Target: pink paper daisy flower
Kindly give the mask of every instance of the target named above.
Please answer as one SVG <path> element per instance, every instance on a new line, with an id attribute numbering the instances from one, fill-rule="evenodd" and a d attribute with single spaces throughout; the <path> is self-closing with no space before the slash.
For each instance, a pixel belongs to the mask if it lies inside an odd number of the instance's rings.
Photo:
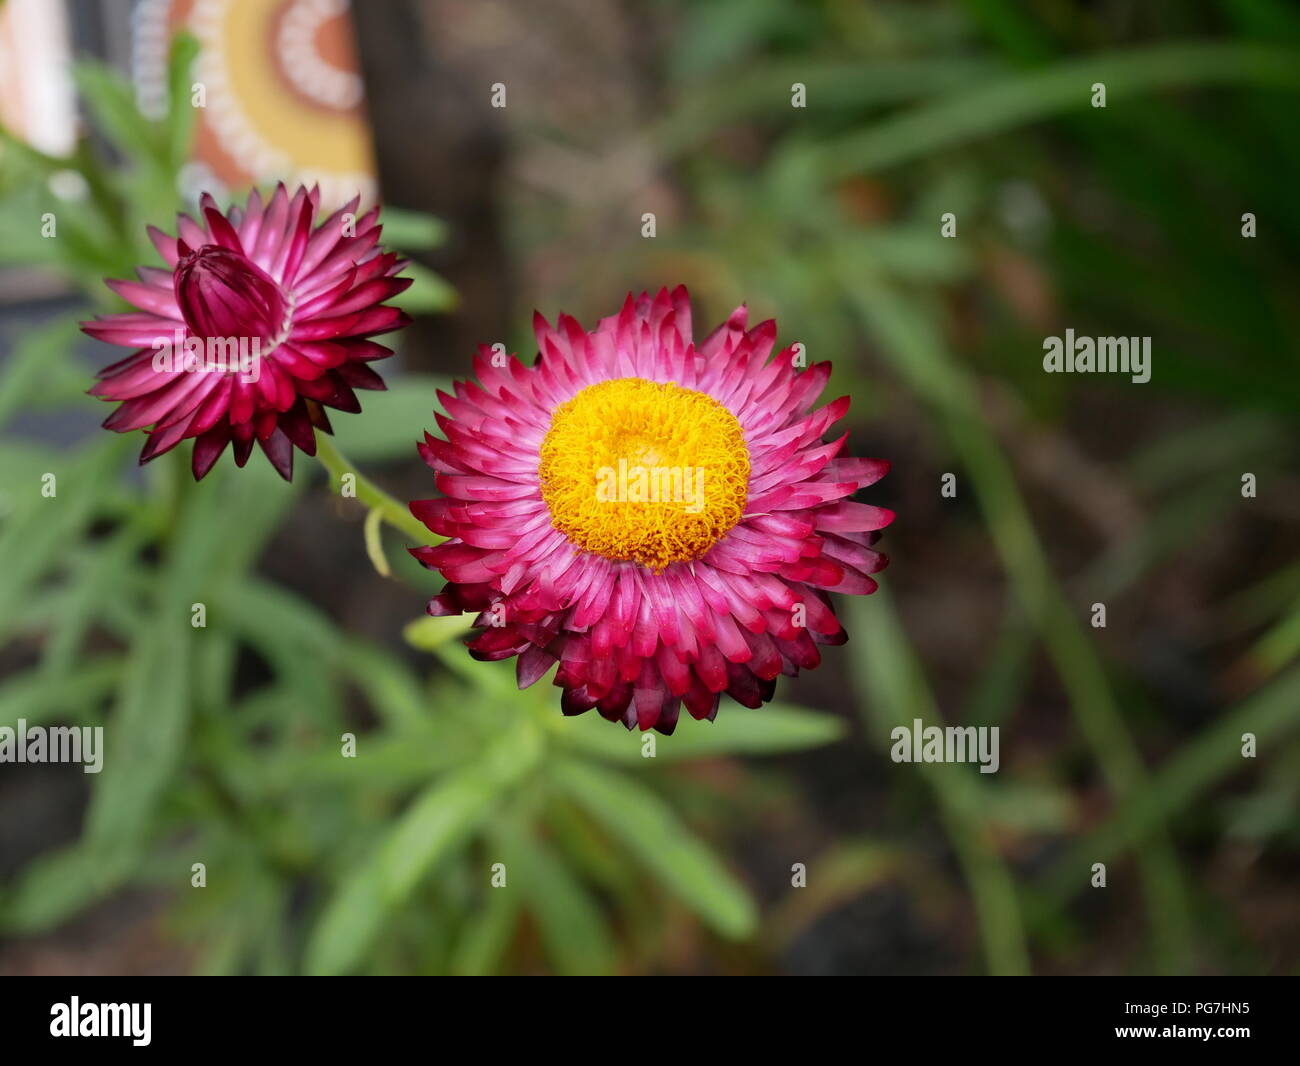
<path id="1" fill-rule="evenodd" d="M 449 582 L 427 608 L 434 616 L 479 611 L 471 653 L 484 661 L 516 657 L 521 688 L 539 679 L 557 662 L 564 714 L 596 709 L 607 719 L 671 734 L 683 703 L 695 719 L 715 717 L 722 692 L 749 708 L 771 699 L 777 676 L 817 666 L 820 646 L 847 640 L 827 593 L 870 593 L 886 558 L 870 547 L 893 514 L 849 498 L 883 476 L 889 465 L 883 460 L 838 457 L 847 435 L 825 444 L 821 438 L 848 410 L 847 398 L 813 409 L 830 373 L 826 362 L 800 372 L 794 348 L 769 361 L 777 331 L 771 320 L 747 330 L 743 306 L 696 348 L 686 289 L 633 299 L 590 334 L 567 315 L 554 327 L 534 316 L 540 355 L 532 368 L 481 347 L 475 366 L 479 384 L 458 382 L 437 419 L 446 440 L 426 434 L 419 451 L 434 470 L 442 498 L 412 502 L 411 511 L 447 542 L 411 552 Z"/>
<path id="2" fill-rule="evenodd" d="M 232 441 L 236 465 L 244 466 L 256 441 L 283 478 L 292 479 L 293 447 L 315 455 L 314 428 L 331 431 L 323 406 L 354 413 L 361 410 L 354 389 L 384 389 L 383 381 L 368 363 L 393 353 L 368 337 L 401 328 L 411 320 L 398 309 L 383 303 L 408 287 L 410 279 L 395 277 L 405 262 L 379 248 L 378 207 L 356 219 L 357 199 L 315 226 L 320 192 L 300 187 L 291 198 L 281 184 L 265 205 L 255 190 L 244 208 L 234 207 L 224 216 L 208 193 L 200 201 L 202 223 L 179 215 L 177 239 L 149 226 L 149 233 L 167 268 L 138 267 L 139 281 L 107 281 L 109 287 L 139 311 L 105 316 L 82 324 L 83 331 L 109 343 L 140 349 L 102 371 L 90 394 L 121 403 L 103 425 L 121 433 L 152 426 L 139 461 L 146 462 L 193 437 L 192 470 L 201 480 Z"/>

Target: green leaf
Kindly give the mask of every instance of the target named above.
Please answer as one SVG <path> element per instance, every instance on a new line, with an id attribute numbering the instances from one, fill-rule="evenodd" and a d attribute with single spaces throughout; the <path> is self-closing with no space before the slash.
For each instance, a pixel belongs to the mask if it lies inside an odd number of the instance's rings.
<path id="1" fill-rule="evenodd" d="M 23 409 L 38 395 L 49 390 L 51 371 L 66 364 L 68 351 L 80 334 L 76 318 L 70 317 L 57 318 L 37 328 L 27 331 L 15 346 L 0 375 L 0 426 L 6 424 L 15 413 Z"/>
<path id="2" fill-rule="evenodd" d="M 429 870 L 461 845 L 488 815 L 501 792 L 533 765 L 540 752 L 535 735 L 520 728 L 497 743 L 484 760 L 450 775 L 421 794 L 398 820 L 361 866 L 346 879 L 326 908 L 311 935 L 306 952 L 306 969 L 312 974 L 335 974 L 354 970 L 393 913 L 402 906 Z"/>
<path id="3" fill-rule="evenodd" d="M 329 618 L 311 603 L 268 582 L 246 579 L 231 581 L 214 594 L 210 610 L 210 623 L 227 627 L 253 647 L 275 667 L 276 671 L 295 692 L 304 710 L 328 720 L 337 707 L 340 697 L 335 681 L 341 635 Z"/>
<path id="4" fill-rule="evenodd" d="M 20 606 L 35 583 L 70 551 L 106 496 L 116 491 L 118 467 L 125 451 L 136 444 L 125 436 L 102 436 L 79 455 L 58 454 L 55 464 L 47 472 L 56 475 L 56 496 L 44 497 L 39 479 L 20 486 L 11 482 L 8 469 L 0 473 L 6 479 L 1 490 L 13 509 L 0 528 L 0 558 L 6 562 L 0 569 L 0 631 L 17 624 L 22 614 Z"/>
<path id="5" fill-rule="evenodd" d="M 137 560 L 137 554 L 148 541 L 149 535 L 144 518 L 138 513 L 103 541 L 77 553 L 65 585 L 53 594 L 50 615 L 41 621 L 47 632 L 46 642 L 41 669 L 43 673 L 58 675 L 79 667 L 77 660 L 88 634 L 97 622 L 108 629 L 114 628 L 124 610 L 139 611 L 149 582 L 147 571 Z"/>
<path id="6" fill-rule="evenodd" d="M 1274 674 L 1300 653 L 1300 598 L 1288 612 L 1258 640 L 1249 653 L 1250 657 L 1266 676 Z"/>
<path id="7" fill-rule="evenodd" d="M 446 616 L 425 616 L 408 623 L 402 630 L 403 639 L 413 647 L 425 652 L 433 652 L 448 643 L 468 633 L 472 626 L 474 615 L 469 614 Z"/>
<path id="8" fill-rule="evenodd" d="M 158 617 L 132 648 L 117 706 L 105 732 L 104 762 L 86 818 L 86 839 L 88 847 L 100 854 L 131 852 L 145 837 L 156 800 L 173 775 L 183 753 L 189 713 L 188 667 L 190 626 L 187 614 L 176 618 Z"/>
<path id="9" fill-rule="evenodd" d="M 231 617 L 253 632 L 264 635 L 268 643 L 296 646 L 296 650 L 331 661 L 335 658 L 341 634 L 327 615 L 310 602 L 271 583 L 250 578 L 225 587 L 216 601 L 217 609 L 228 611 Z"/>
<path id="10" fill-rule="evenodd" d="M 1294 50 L 1247 43 L 1171 43 L 1129 51 L 1098 54 L 999 79 L 977 87 L 965 87 L 950 95 L 821 146 L 819 169 L 831 180 L 908 161 L 1062 112 L 1088 108 L 1092 83 L 1106 83 L 1108 104 L 1138 93 L 1161 89 L 1222 83 L 1300 88 L 1300 63 Z"/>
<path id="11" fill-rule="evenodd" d="M 125 678 L 114 715 L 106 728 L 106 754 L 86 819 L 86 844 L 99 854 L 133 854 L 151 830 L 154 812 L 181 763 L 188 731 L 191 706 L 191 670 L 195 642 L 203 639 L 204 629 L 191 626 L 191 605 L 209 600 L 214 572 L 213 560 L 219 558 L 227 535 L 227 498 L 190 482 L 182 454 L 167 456 L 183 487 L 179 521 L 169 542 L 153 605 L 154 616 L 130 649 Z"/>
<path id="12" fill-rule="evenodd" d="M 656 736 L 654 760 L 642 755 L 643 736 L 610 728 L 607 722 L 591 715 L 556 720 L 553 727 L 564 740 L 584 752 L 622 763 L 642 765 L 657 760 L 669 761 L 730 755 L 762 755 L 809 749 L 837 741 L 845 735 L 845 723 L 836 716 L 780 703 L 773 703 L 760 708 L 727 707 L 714 722 L 686 722 L 671 736 Z"/>
<path id="13" fill-rule="evenodd" d="M 408 262 L 402 269 L 401 274 L 413 278 L 412 285 L 392 301 L 412 315 L 441 313 L 455 308 L 459 299 L 454 288 L 435 272 L 415 262 Z"/>
<path id="14" fill-rule="evenodd" d="M 1300 725 L 1300 666 L 1294 666 L 1245 699 L 1165 760 L 1142 785 L 1135 789 L 1104 823 L 1073 846 L 1054 866 L 1046 879 L 1046 890 L 1060 899 L 1076 895 L 1088 884 L 1085 874 L 1091 863 L 1108 861 L 1130 849 L 1142 850 L 1168 817 L 1185 810 L 1215 782 L 1242 768 L 1242 735 L 1253 733 L 1261 755 Z"/>
<path id="15" fill-rule="evenodd" d="M 337 974 L 355 969 L 387 919 L 405 902 L 422 876 L 451 851 L 458 847 L 487 815 L 496 793 L 495 782 L 476 765 L 453 775 L 426 790 L 402 816 L 360 869 L 348 878 L 327 907 L 312 934 L 306 953 L 306 971 L 315 974 Z"/>
<path id="16" fill-rule="evenodd" d="M 73 74 L 81 96 L 90 110 L 95 122 L 123 153 L 133 161 L 160 168 L 168 166 L 167 152 L 159 126 L 141 114 L 136 104 L 132 87 L 111 68 L 95 62 L 83 61 L 74 66 Z"/>
<path id="17" fill-rule="evenodd" d="M 180 32 L 173 37 L 169 54 L 167 75 L 168 95 L 167 133 L 168 157 L 173 169 L 178 170 L 188 159 L 196 120 L 192 99 L 193 84 L 191 75 L 192 65 L 199 52 L 199 41 L 189 32 Z"/>
<path id="18" fill-rule="evenodd" d="M 616 838 L 628 846 L 656 876 L 715 931 L 731 939 L 743 939 L 753 934 L 757 921 L 756 907 L 747 890 L 732 877 L 712 851 L 681 823 L 665 801 L 625 775 L 567 759 L 555 766 L 552 778 Z"/>
<path id="19" fill-rule="evenodd" d="M 806 85 L 808 102 L 818 109 L 857 109 L 925 97 L 978 83 L 999 69 L 982 57 L 969 59 L 950 55 L 928 59 L 897 60 L 877 58 L 867 64 L 858 59 L 827 61 L 807 56 L 775 62 L 749 62 L 709 81 L 706 87 L 695 83 L 680 90 L 672 106 L 651 130 L 651 137 L 664 153 L 671 156 L 683 155 L 715 136 L 717 130 L 743 122 L 777 123 L 790 118 L 790 86 L 797 81 Z"/>
<path id="20" fill-rule="evenodd" d="M 32 725 L 58 718 L 74 721 L 85 719 L 88 710 L 97 706 L 113 689 L 122 676 L 123 668 L 122 660 L 116 656 L 104 656 L 81 662 L 76 670 L 54 674 L 31 671 L 9 678 L 0 687 L 0 726 L 15 727 L 20 717 Z"/>
<path id="21" fill-rule="evenodd" d="M 126 853 L 99 855 L 78 844 L 39 856 L 25 868 L 15 886 L 0 898 L 0 928 L 7 932 L 33 933 L 55 928 L 75 913 L 119 887 L 126 874 Z"/>
<path id="22" fill-rule="evenodd" d="M 449 967 L 451 974 L 458 976 L 475 976 L 490 975 L 496 972 L 509 947 L 516 924 L 518 913 L 517 895 L 506 891 L 490 891 L 483 907 L 466 922 L 453 952 Z"/>
<path id="23" fill-rule="evenodd" d="M 363 642 L 346 638 L 338 654 L 338 661 L 342 670 L 358 684 L 379 716 L 393 729 L 418 729 L 430 721 L 429 702 L 414 674 L 397 658 L 386 651 Z"/>
<path id="24" fill-rule="evenodd" d="M 0 522 L 19 521 L 19 513 L 33 510 L 41 505 L 44 499 L 39 492 L 32 493 L 31 486 L 40 486 L 43 473 L 57 470 L 57 465 L 67 461 L 65 456 L 51 448 L 26 441 L 10 438 L 0 440 Z"/>
<path id="25" fill-rule="evenodd" d="M 337 420 L 335 436 L 339 451 L 351 461 L 375 461 L 397 458 L 407 459 L 417 455 L 417 441 L 422 440 L 422 430 L 435 428 L 433 412 L 442 410 L 437 398 L 438 388 L 450 389 L 447 379 L 423 375 L 408 375 L 391 380 L 386 391 L 368 393 L 364 399 L 364 417 Z"/>
<path id="26" fill-rule="evenodd" d="M 436 247 L 446 240 L 447 230 L 445 224 L 432 215 L 391 205 L 384 205 L 382 213 L 382 221 L 384 229 L 384 241 L 387 246 L 405 251 L 421 251 Z"/>
<path id="27" fill-rule="evenodd" d="M 914 768 L 933 790 L 950 839 L 970 885 L 990 973 L 1005 975 L 1029 974 L 1031 966 L 1015 882 L 988 829 L 989 809 L 988 788 L 977 781 L 979 775 L 964 768 L 920 762 Z M 888 746 L 893 728 L 918 716 L 939 724 L 940 714 L 921 665 L 886 592 L 882 587 L 869 600 L 855 599 L 848 604 L 850 630 L 859 635 L 862 650 L 851 661 L 864 722 L 881 748 Z"/>
<path id="28" fill-rule="evenodd" d="M 534 914 L 548 954 L 561 975 L 608 975 L 614 971 L 613 936 L 600 909 L 587 889 L 574 877 L 565 863 L 542 840 L 526 831 L 516 828 L 499 834 L 496 854 L 508 869 L 507 887 L 490 889 L 491 893 L 522 892 L 528 910 Z"/>

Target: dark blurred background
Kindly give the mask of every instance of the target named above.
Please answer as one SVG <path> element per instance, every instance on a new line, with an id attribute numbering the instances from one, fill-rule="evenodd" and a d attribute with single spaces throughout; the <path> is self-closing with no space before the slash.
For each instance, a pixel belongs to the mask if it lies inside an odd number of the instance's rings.
<path id="1" fill-rule="evenodd" d="M 105 725 L 107 768 L 0 766 L 0 973 L 405 972 L 1291 974 L 1300 969 L 1300 480 L 1297 476 L 1300 12 L 1285 0 L 844 2 L 840 0 L 407 0 L 362 4 L 245 0 L 0 5 L 0 301 L 0 673 L 0 719 Z M 714 726 L 689 722 L 651 759 L 606 723 L 562 722 L 549 685 L 514 695 L 512 672 L 469 664 L 451 632 L 411 626 L 435 585 L 390 537 L 391 579 L 370 568 L 355 510 L 305 465 L 292 490 L 257 472 L 223 470 L 195 490 L 163 470 L 135 471 L 133 445 L 94 428 L 105 412 L 82 392 L 110 352 L 76 335 L 75 318 L 113 306 L 99 281 L 155 259 L 142 233 L 213 187 L 223 201 L 280 178 L 320 181 L 327 201 L 358 191 L 395 209 L 385 235 L 419 265 L 392 386 L 339 430 L 341 448 L 401 500 L 434 493 L 411 442 L 432 423 L 436 387 L 468 374 L 476 344 L 500 341 L 531 358 L 531 310 L 593 322 L 635 291 L 687 283 L 699 333 L 742 303 L 835 368 L 828 396 L 852 395 L 850 448 L 893 461 L 892 473 L 863 497 L 896 510 L 880 594 L 841 607 L 852 638 L 815 672 L 782 683 L 772 715 L 725 706 Z M 891 762 L 888 730 L 913 719 L 1001 728 L 1001 770 Z M 1152 377 L 1043 373 L 1043 341 L 1070 328 L 1082 336 L 1151 337 Z M 213 602 L 211 629 L 158 635 L 167 603 Z M 31 488 L 49 469 L 67 486 L 56 505 Z M 63 238 L 35 238 L 43 211 L 58 211 Z M 355 767 L 336 753 L 344 729 L 362 738 Z M 213 92 L 204 111 L 182 107 L 196 78 Z M 505 862 L 515 887 L 491 887 L 493 863 Z M 206 863 L 208 887 L 191 887 L 191 863 Z M 476 766 L 513 766 L 482 784 Z M 169 548 L 207 534 L 203 551 Z"/>

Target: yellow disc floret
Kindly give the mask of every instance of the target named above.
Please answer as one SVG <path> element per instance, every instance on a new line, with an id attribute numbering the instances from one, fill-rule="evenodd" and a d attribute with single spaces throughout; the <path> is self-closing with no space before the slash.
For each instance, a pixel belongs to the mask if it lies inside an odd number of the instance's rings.
<path id="1" fill-rule="evenodd" d="M 657 383 L 639 378 L 621 378 L 588 386 L 556 409 L 540 450 L 540 487 L 554 524 L 577 547 L 612 559 L 636 561 L 654 570 L 703 555 L 744 515 L 750 467 L 742 426 L 729 410 L 709 395 L 671 383 Z"/>

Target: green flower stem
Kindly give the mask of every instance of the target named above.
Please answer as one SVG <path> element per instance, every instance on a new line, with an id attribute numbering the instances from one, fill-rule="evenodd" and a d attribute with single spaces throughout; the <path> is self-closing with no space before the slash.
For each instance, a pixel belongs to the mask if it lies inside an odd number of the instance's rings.
<path id="1" fill-rule="evenodd" d="M 355 480 L 355 498 L 393 528 L 422 545 L 437 544 L 444 539 L 431 532 L 404 505 L 374 484 L 356 469 L 354 465 L 341 454 L 328 434 L 318 432 L 316 436 L 317 446 L 317 457 L 329 474 L 335 492 L 341 492 L 344 476 L 351 475 Z"/>

